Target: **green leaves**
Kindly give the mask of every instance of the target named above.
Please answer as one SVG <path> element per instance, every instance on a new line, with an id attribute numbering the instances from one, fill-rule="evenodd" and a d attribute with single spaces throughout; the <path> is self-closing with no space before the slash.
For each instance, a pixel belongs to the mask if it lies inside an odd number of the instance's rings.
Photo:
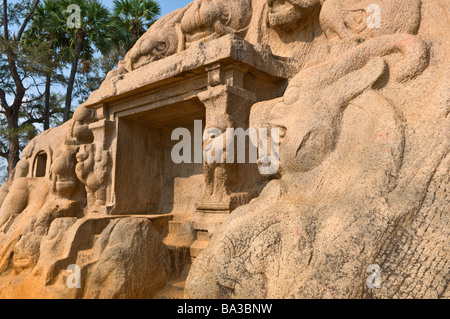
<path id="1" fill-rule="evenodd" d="M 135 43 L 140 36 L 155 22 L 161 11 L 159 4 L 153 0 L 114 0 L 114 10 L 113 8 L 114 15 L 113 22 L 117 31 L 114 40 L 122 44 L 124 48 L 124 51 L 128 51 Z"/>
<path id="2" fill-rule="evenodd" d="M 62 123 L 61 114 L 64 113 L 64 120 L 69 119 L 72 106 L 72 94 L 83 102 L 91 92 L 99 87 L 106 74 L 116 66 L 118 62 L 157 18 L 161 9 L 155 0 L 115 0 L 112 12 L 98 0 L 3 0 L 0 4 L 0 15 L 6 14 L 0 21 L 0 156 L 8 159 L 8 171 L 12 171 L 19 158 L 19 152 L 42 128 L 39 124 L 44 123 L 44 128 Z M 66 96 L 61 91 L 61 87 L 66 90 Z M 7 10 L 1 8 L 5 3 Z M 76 23 L 71 23 L 74 19 L 74 13 Z M 3 27 L 6 20 L 7 28 Z"/>
<path id="3" fill-rule="evenodd" d="M 30 33 L 35 35 L 35 38 L 40 38 L 53 43 L 54 47 L 64 62 L 72 62 L 76 56 L 74 51 L 77 38 L 82 37 L 83 45 L 81 53 L 86 61 L 93 57 L 93 52 L 98 50 L 103 54 L 107 54 L 112 47 L 112 20 L 109 9 L 96 0 L 87 1 L 85 0 L 45 0 L 38 8 L 34 17 L 32 26 L 29 30 Z M 77 5 L 80 9 L 80 28 L 71 27 L 68 22 L 72 13 L 68 8 L 72 5 Z"/>

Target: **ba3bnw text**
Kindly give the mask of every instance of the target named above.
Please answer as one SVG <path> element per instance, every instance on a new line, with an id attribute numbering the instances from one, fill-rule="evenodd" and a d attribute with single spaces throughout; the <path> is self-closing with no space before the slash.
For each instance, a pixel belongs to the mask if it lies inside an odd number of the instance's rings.
<path id="1" fill-rule="evenodd" d="M 203 315 L 207 317 L 211 314 L 215 313 L 224 314 L 270 314 L 272 310 L 272 304 L 223 304 L 219 307 L 209 306 L 194 306 L 186 304 L 178 306 L 177 314 L 199 314 Z"/>

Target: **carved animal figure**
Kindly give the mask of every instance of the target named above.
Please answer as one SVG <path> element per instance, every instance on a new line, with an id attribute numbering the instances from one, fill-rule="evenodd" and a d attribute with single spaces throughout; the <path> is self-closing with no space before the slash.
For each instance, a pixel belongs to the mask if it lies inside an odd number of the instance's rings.
<path id="1" fill-rule="evenodd" d="M 403 82 L 414 78 L 423 72 L 427 65 L 427 49 L 424 42 L 412 35 L 399 34 L 385 36 L 369 40 L 346 53 L 332 60 L 303 71 L 293 78 L 288 87 L 283 98 L 277 103 L 272 111 L 274 115 L 282 116 L 293 109 L 301 109 L 302 120 L 297 119 L 294 121 L 302 123 L 299 129 L 303 136 L 298 145 L 291 145 L 290 151 L 296 151 L 296 168 L 291 166 L 290 170 L 297 171 L 307 171 L 320 164 L 323 160 L 334 148 L 338 140 L 340 123 L 343 111 L 350 101 L 369 87 L 368 83 L 374 83 L 387 70 L 385 62 L 379 58 L 399 51 L 403 53 L 403 60 L 392 71 L 398 82 Z M 356 71 L 369 63 L 375 63 L 371 72 L 357 73 Z M 351 75 L 354 82 L 353 86 L 345 82 L 353 71 L 358 75 Z M 325 88 L 329 92 L 325 93 L 317 88 Z"/>
<path id="2" fill-rule="evenodd" d="M 244 37 L 252 16 L 252 0 L 237 0 L 233 1 L 221 0 L 195 0 L 186 12 L 181 21 L 181 30 L 185 35 L 187 44 L 201 40 L 205 41 L 228 34 L 235 34 Z"/>

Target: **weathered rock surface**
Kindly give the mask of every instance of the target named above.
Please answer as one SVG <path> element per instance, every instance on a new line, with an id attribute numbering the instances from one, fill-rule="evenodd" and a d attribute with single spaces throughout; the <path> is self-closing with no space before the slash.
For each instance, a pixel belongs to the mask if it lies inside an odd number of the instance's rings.
<path id="1" fill-rule="evenodd" d="M 77 108 L 72 121 L 38 135 L 25 149 L 14 173 L 0 189 L 0 298 L 182 298 L 207 298 L 449 298 L 450 126 L 450 7 L 447 0 L 266 0 L 196 0 L 189 5 L 166 16 L 153 25 L 85 103 Z M 272 142 L 279 142 L 279 163 L 275 146 L 255 163 L 209 163 L 192 158 L 175 164 L 172 152 L 176 142 L 175 128 L 193 137 L 190 151 L 203 153 L 211 147 L 225 148 L 228 128 L 278 128 L 279 138 L 272 136 Z M 375 287 L 370 286 L 374 268 L 381 279 Z M 219 132 L 212 141 L 204 138 L 215 129 Z M 266 169 L 275 162 L 280 164 L 275 173 Z"/>

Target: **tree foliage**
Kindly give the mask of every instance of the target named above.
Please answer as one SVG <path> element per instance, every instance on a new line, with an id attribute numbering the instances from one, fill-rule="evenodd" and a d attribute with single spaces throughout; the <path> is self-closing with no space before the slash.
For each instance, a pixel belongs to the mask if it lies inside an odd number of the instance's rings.
<path id="1" fill-rule="evenodd" d="M 117 63 L 156 19 L 160 13 L 160 7 L 155 0 L 115 0 L 112 12 L 98 0 L 1 0 L 0 9 L 0 156 L 6 159 L 8 174 L 12 171 L 20 157 L 20 152 L 27 143 L 42 130 L 60 124 L 70 118 L 72 109 L 72 98 L 77 98 L 78 102 L 83 102 L 93 90 L 97 89 L 107 72 L 114 68 Z M 68 7 L 75 4 L 80 8 L 80 25 L 75 27 L 69 25 L 68 21 L 73 13 Z"/>

